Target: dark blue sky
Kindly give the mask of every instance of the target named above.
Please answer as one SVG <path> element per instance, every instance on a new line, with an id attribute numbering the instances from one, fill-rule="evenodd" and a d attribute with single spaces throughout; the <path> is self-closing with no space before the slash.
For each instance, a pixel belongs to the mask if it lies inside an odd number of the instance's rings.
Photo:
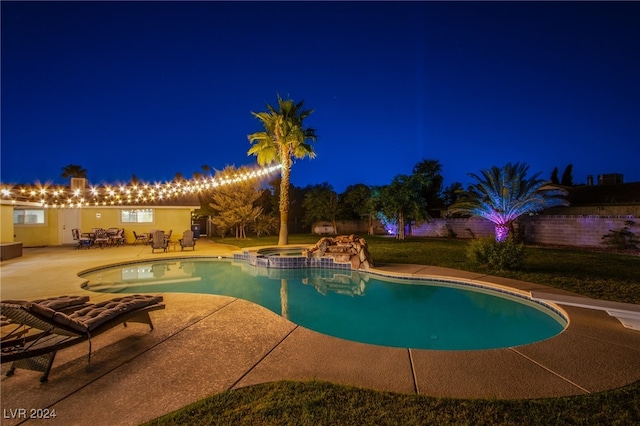
<path id="1" fill-rule="evenodd" d="M 456 181 L 470 183 L 467 173 L 522 160 L 547 179 L 555 166 L 561 172 L 571 162 L 575 183 L 585 183 L 588 174 L 623 173 L 625 182 L 640 181 L 640 2 L 277 2 L 1 2 L 2 17 L 1 176 L 2 183 L 61 182 L 62 166 L 73 163 L 86 167 L 91 184 L 127 182 L 133 174 L 145 182 L 168 181 L 179 171 L 189 178 L 203 163 L 221 171 L 226 165 L 254 165 L 246 135 L 262 129 L 251 113 L 276 102 L 276 93 L 299 100 L 315 110 L 306 123 L 318 130 L 317 159 L 296 161 L 291 182 L 297 186 L 330 182 L 339 193 L 351 184 L 386 185 L 398 174 L 408 174 L 421 159 L 435 159 L 441 162 L 446 185 Z"/>

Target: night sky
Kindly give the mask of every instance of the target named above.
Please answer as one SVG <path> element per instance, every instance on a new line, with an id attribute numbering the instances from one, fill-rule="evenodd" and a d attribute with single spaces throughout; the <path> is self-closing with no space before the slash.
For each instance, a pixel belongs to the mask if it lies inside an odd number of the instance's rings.
<path id="1" fill-rule="evenodd" d="M 573 182 L 586 183 L 587 175 L 623 173 L 625 182 L 640 181 L 640 2 L 277 2 L 1 2 L 1 179 L 3 183 L 67 182 L 60 177 L 64 165 L 78 164 L 86 168 L 92 184 L 126 182 L 134 175 L 149 183 L 170 181 L 178 171 L 188 178 L 205 164 L 215 169 L 256 165 L 255 158 L 247 156 L 249 134 L 263 129 L 250 112 L 265 110 L 265 103 L 276 104 L 276 95 L 303 101 L 314 112 L 305 123 L 317 130 L 316 159 L 298 160 L 293 167 L 291 180 L 296 187 L 329 182 L 339 193 L 351 184 L 385 185 L 399 174 L 410 174 L 414 165 L 424 159 L 440 160 L 445 184 L 473 181 L 466 174 L 516 161 L 526 162 L 546 180 L 556 166 L 560 175 L 568 164 L 573 164 Z"/>

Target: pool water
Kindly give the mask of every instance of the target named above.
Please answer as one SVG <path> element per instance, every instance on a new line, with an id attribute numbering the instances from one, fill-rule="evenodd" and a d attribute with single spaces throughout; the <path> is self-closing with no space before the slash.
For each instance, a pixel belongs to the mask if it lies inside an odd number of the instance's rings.
<path id="1" fill-rule="evenodd" d="M 303 247 L 276 247 L 272 248 L 266 248 L 257 250 L 256 254 L 260 256 L 284 256 L 301 257 L 302 253 L 305 248 Z"/>
<path id="2" fill-rule="evenodd" d="M 562 332 L 566 326 L 565 319 L 550 309 L 520 297 L 458 283 L 437 281 L 393 279 L 361 272 L 330 269 L 278 269 L 253 267 L 243 262 L 200 259 L 177 259 L 124 265 L 95 271 L 81 275 L 88 280 L 87 290 L 111 293 L 153 293 L 180 292 L 212 294 L 236 297 L 256 303 L 306 328 L 337 337 L 364 343 L 394 347 L 445 350 L 471 350 L 510 347 L 531 343 L 552 337 Z"/>

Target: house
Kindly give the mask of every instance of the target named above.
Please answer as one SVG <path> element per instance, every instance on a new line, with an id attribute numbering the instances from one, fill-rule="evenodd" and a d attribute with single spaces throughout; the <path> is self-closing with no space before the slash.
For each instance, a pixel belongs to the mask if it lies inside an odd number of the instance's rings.
<path id="1" fill-rule="evenodd" d="M 622 183 L 610 183 L 600 175 L 598 181 L 598 185 L 590 184 L 564 188 L 568 191 L 567 199 L 570 203 L 570 207 L 557 207 L 545 210 L 544 214 L 553 215 L 589 215 L 610 216 L 631 215 L 635 217 L 640 217 L 640 182 Z"/>
<path id="2" fill-rule="evenodd" d="M 201 207 L 200 197 L 203 193 L 216 187 L 248 180 L 258 180 L 280 171 L 281 166 L 277 164 L 257 169 L 249 169 L 245 172 L 226 177 L 168 182 L 163 184 L 91 185 L 83 178 L 71 178 L 69 186 L 51 185 L 14 185 L 0 184 L 0 244 L 9 245 L 20 243 L 25 247 L 73 244 L 72 228 L 87 232 L 94 228 L 124 228 L 127 242 L 135 242 L 134 233 L 149 233 L 152 229 L 173 230 L 177 236 L 197 223 L 193 213 Z M 205 230 L 200 222 L 197 234 Z"/>
<path id="3" fill-rule="evenodd" d="M 3 244 L 20 242 L 25 247 L 73 244 L 72 229 L 77 228 L 84 232 L 88 232 L 93 228 L 124 228 L 126 241 L 131 242 L 135 240 L 133 233 L 149 233 L 151 229 L 173 230 L 178 234 L 191 227 L 193 212 L 201 207 L 197 194 L 202 188 L 191 182 L 158 185 L 122 186 L 110 186 L 92 187 L 87 184 L 86 179 L 77 179 L 73 178 L 70 186 L 15 185 L 3 185 L 0 191 L 0 237 Z"/>

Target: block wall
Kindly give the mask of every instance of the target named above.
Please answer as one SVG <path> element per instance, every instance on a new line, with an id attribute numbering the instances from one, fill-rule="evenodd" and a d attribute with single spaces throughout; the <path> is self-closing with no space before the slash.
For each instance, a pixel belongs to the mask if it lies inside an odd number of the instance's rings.
<path id="1" fill-rule="evenodd" d="M 536 216 L 524 216 L 520 218 L 516 226 L 521 229 L 527 243 L 573 246 L 578 247 L 602 247 L 602 236 L 613 230 L 620 230 L 625 226 L 625 222 L 630 220 L 636 223 L 629 229 L 640 237 L 640 219 L 631 215 L 609 216 L 599 216 L 540 215 Z M 494 225 L 485 219 L 475 218 L 464 219 L 454 218 L 444 218 L 442 219 L 433 219 L 427 222 L 419 223 L 412 226 L 411 235 L 429 237 L 449 237 L 449 228 L 456 234 L 456 238 L 465 238 L 494 236 Z"/>
<path id="2" fill-rule="evenodd" d="M 595 247 L 602 246 L 602 237 L 612 230 L 621 230 L 625 225 L 626 220 L 636 223 L 629 229 L 637 235 L 640 235 L 640 220 L 631 215 L 611 216 L 601 216 L 591 215 L 587 216 L 545 215 L 529 216 L 521 218 L 520 223 L 523 228 L 526 241 L 531 243 L 562 245 L 581 247 Z"/>
<path id="3" fill-rule="evenodd" d="M 448 237 L 450 233 L 449 229 L 456 234 L 456 238 L 466 239 L 476 237 L 495 236 L 494 224 L 487 220 L 478 218 L 443 218 L 441 219 L 432 219 L 426 222 L 419 223 L 412 226 L 411 231 L 411 236 L 440 237 Z"/>

